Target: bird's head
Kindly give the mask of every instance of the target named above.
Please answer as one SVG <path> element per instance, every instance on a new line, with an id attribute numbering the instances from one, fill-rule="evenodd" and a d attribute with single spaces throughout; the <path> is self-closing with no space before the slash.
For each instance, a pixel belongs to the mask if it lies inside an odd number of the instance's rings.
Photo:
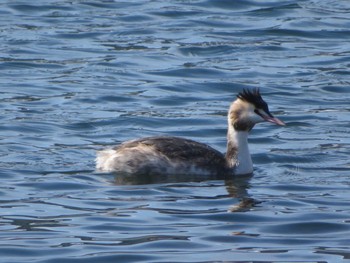
<path id="1" fill-rule="evenodd" d="M 269 110 L 268 105 L 263 99 L 260 94 L 259 89 L 253 89 L 251 90 L 245 89 L 237 95 L 237 99 L 232 103 L 229 112 L 229 121 L 235 130 L 240 131 L 249 131 L 253 128 L 255 124 L 266 121 L 273 123 L 284 127 L 285 123 L 272 115 Z"/>

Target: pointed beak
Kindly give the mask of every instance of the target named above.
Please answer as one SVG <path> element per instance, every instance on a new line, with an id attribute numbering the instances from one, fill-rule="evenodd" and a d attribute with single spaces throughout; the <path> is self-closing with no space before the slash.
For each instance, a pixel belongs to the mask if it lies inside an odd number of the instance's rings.
<path id="1" fill-rule="evenodd" d="M 264 115 L 262 116 L 265 121 L 273 123 L 277 125 L 283 126 L 287 125 L 284 122 L 277 118 L 272 116 L 273 115 L 269 116 L 266 116 Z"/>
<path id="2" fill-rule="evenodd" d="M 256 109 L 254 112 L 259 115 L 262 119 L 268 122 L 269 122 L 273 123 L 277 125 L 283 126 L 287 125 L 284 122 L 279 119 L 275 117 L 269 112 L 268 108 L 264 110 L 260 109 Z"/>

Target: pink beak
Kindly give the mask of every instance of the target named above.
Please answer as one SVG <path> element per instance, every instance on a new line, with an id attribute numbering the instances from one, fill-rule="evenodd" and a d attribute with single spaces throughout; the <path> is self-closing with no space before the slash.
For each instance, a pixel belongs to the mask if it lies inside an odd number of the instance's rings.
<path id="1" fill-rule="evenodd" d="M 265 116 L 263 116 L 264 120 L 275 124 L 277 125 L 284 126 L 286 125 L 284 122 L 275 117 Z"/>

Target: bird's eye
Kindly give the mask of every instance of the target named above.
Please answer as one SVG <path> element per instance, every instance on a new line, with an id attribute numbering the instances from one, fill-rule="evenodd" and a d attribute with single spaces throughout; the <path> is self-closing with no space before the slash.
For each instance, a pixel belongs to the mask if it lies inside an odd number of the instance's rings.
<path id="1" fill-rule="evenodd" d="M 258 109 L 254 109 L 254 111 L 257 115 L 262 116 L 262 114 L 260 113 Z"/>

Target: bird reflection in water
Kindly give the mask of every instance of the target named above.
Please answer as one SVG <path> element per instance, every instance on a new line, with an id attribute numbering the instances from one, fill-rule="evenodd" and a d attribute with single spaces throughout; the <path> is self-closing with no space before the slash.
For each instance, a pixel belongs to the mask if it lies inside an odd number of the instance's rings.
<path id="1" fill-rule="evenodd" d="M 246 176 L 245 178 L 243 177 L 227 179 L 225 181 L 226 190 L 231 197 L 239 199 L 239 203 L 233 205 L 229 207 L 227 211 L 230 212 L 244 212 L 248 211 L 254 207 L 256 205 L 260 203 L 260 202 L 249 196 L 247 189 L 249 186 L 249 182 L 252 176 Z"/>
<path id="2" fill-rule="evenodd" d="M 253 175 L 248 175 L 244 176 L 229 178 L 225 177 L 211 176 L 207 176 L 204 178 L 200 175 L 194 175 L 190 176 L 187 174 L 175 174 L 171 175 L 151 174 L 132 174 L 114 173 L 114 178 L 113 183 L 117 185 L 137 185 L 179 183 L 200 182 L 214 180 L 224 180 L 226 189 L 228 196 L 239 200 L 239 203 L 236 203 L 229 207 L 227 211 L 230 212 L 243 212 L 248 211 L 260 202 L 249 196 L 247 189 L 249 188 L 249 182 Z"/>

